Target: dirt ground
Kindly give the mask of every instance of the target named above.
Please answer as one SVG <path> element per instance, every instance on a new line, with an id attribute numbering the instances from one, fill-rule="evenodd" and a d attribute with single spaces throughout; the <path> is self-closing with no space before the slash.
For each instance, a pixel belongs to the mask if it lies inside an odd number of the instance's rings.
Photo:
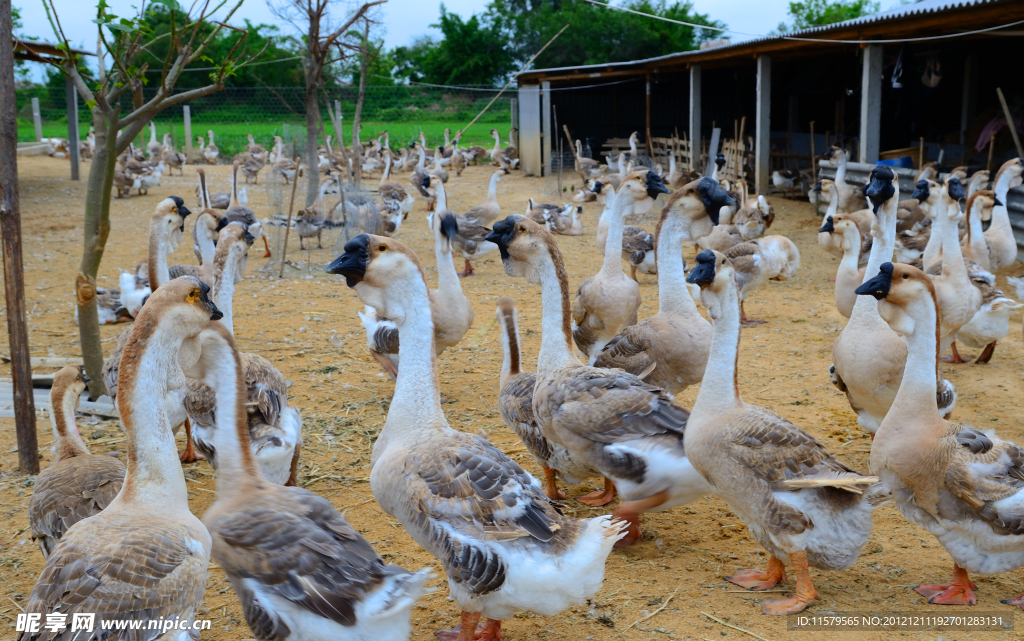
<path id="1" fill-rule="evenodd" d="M 251 249 L 247 277 L 235 291 L 235 326 L 240 349 L 268 356 L 291 382 L 290 405 L 300 408 L 305 424 L 301 484 L 332 501 L 389 562 L 413 569 L 439 565 L 375 504 L 368 485 L 370 445 L 384 423 L 393 386 L 366 352 L 364 334 L 355 313 L 363 306 L 341 278 L 325 274 L 316 264 L 335 257 L 331 248 L 304 255 L 293 235 L 288 246 L 296 261 L 281 282 L 266 272 L 262 249 Z M 787 630 L 785 620 L 762 616 L 754 595 L 721 580 L 739 567 L 763 566 L 766 557 L 724 503 L 709 497 L 690 505 L 645 517 L 643 541 L 608 558 L 605 586 L 590 606 L 574 607 L 553 618 L 522 614 L 504 623 L 505 639 L 716 639 L 724 638 L 794 639 L 837 638 L 840 634 Z M 819 220 L 808 203 L 772 198 L 778 216 L 771 232 L 791 237 L 802 250 L 802 265 L 794 280 L 768 283 L 747 303 L 748 313 L 769 323 L 743 331 L 739 378 L 744 400 L 773 409 L 822 440 L 843 461 L 866 472 L 871 440 L 857 425 L 846 400 L 828 381 L 832 342 L 845 322 L 834 308 L 831 282 L 838 261 L 816 246 Z M 930 534 L 905 520 L 891 504 L 876 511 L 874 531 L 858 562 L 846 573 L 811 572 L 822 599 L 809 613 L 856 611 L 1019 614 L 998 601 L 1024 592 L 1023 571 L 991 577 L 977 576 L 979 604 L 976 608 L 931 606 L 910 587 L 947 581 L 952 561 Z M 26 285 L 32 356 L 77 356 L 79 352 L 73 316 L 73 285 L 80 254 L 84 183 L 69 182 L 66 163 L 45 157 L 20 159 Z M 541 470 L 496 413 L 496 398 L 502 350 L 494 318 L 495 298 L 510 294 L 518 300 L 526 363 L 536 357 L 541 333 L 539 288 L 505 276 L 495 253 L 476 264 L 477 274 L 462 283 L 475 311 L 475 324 L 458 348 L 446 351 L 439 361 L 447 418 L 456 429 L 482 433 L 537 476 Z M 989 365 L 946 365 L 946 375 L 959 389 L 956 419 L 1024 443 L 1024 409 L 1021 405 L 1024 355 L 1019 315 Z M 44 563 L 27 532 L 31 479 L 18 477 L 14 419 L 0 419 L 0 617 L 10 630 Z M 195 168 L 186 166 L 184 177 L 168 177 L 147 196 L 112 202 L 111 231 L 98 285 L 117 287 L 117 267 L 129 268 L 147 255 L 147 220 L 159 200 L 174 193 L 194 203 Z M 236 597 L 217 565 L 211 565 L 205 599 L 213 627 L 202 638 L 224 641 L 250 638 Z M 593 240 L 601 205 L 588 204 L 584 211 L 585 236 L 559 238 L 573 289 L 600 266 Z M 443 578 L 437 591 L 414 608 L 414 640 L 425 641 L 459 621 Z M 460 212 L 484 200 L 491 168 L 478 167 L 449 180 L 450 208 Z M 94 452 L 122 456 L 124 436 L 116 422 L 80 416 L 80 429 Z M 396 237 L 419 253 L 430 282 L 437 276 L 421 202 Z M 528 197 L 542 195 L 545 182 L 514 173 L 498 185 L 503 213 L 522 213 Z M 186 466 L 193 512 L 201 517 L 214 498 L 214 477 L 205 461 Z M 1024 628 L 1010 633 L 949 632 L 845 633 L 840 638 L 988 639 L 1024 636 Z M 656 278 L 640 275 L 644 318 L 657 311 Z M 39 414 L 41 465 L 52 461 L 49 419 Z M 211 168 L 211 190 L 225 189 L 229 167 Z M 250 204 L 262 217 L 267 195 L 265 189 L 249 189 Z M 189 239 L 170 258 L 170 264 L 194 262 Z M 567 512 L 583 517 L 605 513 L 568 501 Z M 108 351 L 123 326 L 107 326 L 102 331 Z M 676 400 L 690 408 L 698 389 L 689 389 Z M 1005 277 L 1024 273 L 1019 263 L 998 278 L 1006 292 Z M 571 497 L 598 486 L 594 478 L 587 487 L 567 488 Z M 636 221 L 652 230 L 656 212 Z"/>

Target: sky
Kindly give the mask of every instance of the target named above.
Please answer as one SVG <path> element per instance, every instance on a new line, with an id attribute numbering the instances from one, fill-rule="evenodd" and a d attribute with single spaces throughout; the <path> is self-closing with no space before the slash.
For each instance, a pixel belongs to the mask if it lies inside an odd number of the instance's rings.
<path id="1" fill-rule="evenodd" d="M 695 10 L 726 23 L 731 29 L 748 34 L 765 34 L 787 18 L 788 0 L 692 0 Z M 388 48 L 409 44 L 415 38 L 422 35 L 440 36 L 439 30 L 428 28 L 438 19 L 440 2 L 429 0 L 390 0 L 380 8 L 386 31 L 385 42 Z M 95 25 L 90 22 L 95 16 L 95 0 L 54 0 L 63 30 L 73 45 L 95 51 Z M 21 7 L 24 34 L 55 41 L 41 2 L 37 0 L 13 0 L 13 5 Z M 265 0 L 246 0 L 232 20 L 239 23 L 244 17 L 255 23 L 281 24 L 269 10 Z M 486 0 L 446 0 L 444 4 L 449 12 L 468 18 L 472 14 L 483 10 Z M 107 0 L 112 12 L 118 15 L 130 15 L 132 4 L 137 5 L 139 0 Z M 749 39 L 749 35 L 727 34 L 735 41 Z M 37 80 L 43 77 L 42 70 L 36 70 L 32 77 Z M 883 2 L 883 9 L 892 3 Z"/>

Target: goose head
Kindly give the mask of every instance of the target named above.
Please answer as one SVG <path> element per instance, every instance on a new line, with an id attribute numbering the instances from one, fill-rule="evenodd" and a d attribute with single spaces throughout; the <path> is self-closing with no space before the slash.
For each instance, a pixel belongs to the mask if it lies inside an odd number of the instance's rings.
<path id="1" fill-rule="evenodd" d="M 975 192 L 968 199 L 966 209 L 967 214 L 972 220 L 976 218 L 980 221 L 985 221 L 991 219 L 992 208 L 1003 203 L 995 196 L 994 192 L 987 190 L 980 190 Z"/>
<path id="2" fill-rule="evenodd" d="M 521 215 L 511 215 L 504 219 L 496 222 L 492 226 L 492 231 L 485 236 L 486 240 L 495 243 L 498 247 L 506 274 L 513 277 L 524 277 L 531 283 L 540 283 L 540 272 L 536 267 L 551 259 L 558 266 L 561 262 L 561 256 L 553 237 L 544 227 Z"/>
<path id="3" fill-rule="evenodd" d="M 639 202 L 647 198 L 656 199 L 659 193 L 670 193 L 657 173 L 646 169 L 631 173 L 625 177 L 620 184 L 617 195 Z"/>
<path id="4" fill-rule="evenodd" d="M 735 272 L 731 261 L 722 253 L 709 249 L 701 251 L 697 256 L 695 265 L 686 279 L 688 283 L 694 284 L 700 287 L 701 293 L 701 300 L 707 309 L 712 320 L 718 320 L 722 315 L 722 303 L 727 295 L 739 300 L 735 284 Z"/>
<path id="5" fill-rule="evenodd" d="M 930 278 L 923 272 L 907 264 L 887 262 L 881 265 L 879 273 L 856 289 L 857 295 L 868 295 L 878 300 L 878 312 L 882 319 L 895 331 L 907 336 L 912 335 L 923 317 L 922 312 L 930 306 L 934 321 L 936 303 L 934 286 Z M 922 327 L 921 331 L 936 331 L 935 325 L 931 327 Z"/>
<path id="6" fill-rule="evenodd" d="M 859 228 L 854 221 L 847 216 L 842 214 L 838 214 L 831 216 L 826 226 L 830 226 L 829 232 L 834 236 L 840 237 L 840 246 L 843 251 L 847 251 L 856 247 L 859 249 L 861 240 Z"/>
<path id="7" fill-rule="evenodd" d="M 419 261 L 414 252 L 399 241 L 387 237 L 368 234 L 359 234 L 344 245 L 344 253 L 334 260 L 326 269 L 327 273 L 345 276 L 347 286 L 353 289 L 362 302 L 375 308 L 384 316 L 399 322 L 404 319 L 404 303 L 408 303 L 409 295 L 407 285 L 412 278 L 424 281 Z"/>
<path id="8" fill-rule="evenodd" d="M 898 194 L 898 177 L 890 167 L 883 165 L 876 165 L 869 175 L 869 179 L 864 192 L 872 206 L 873 212 L 877 215 L 884 204 Z"/>
<path id="9" fill-rule="evenodd" d="M 81 365 L 69 365 L 65 366 L 54 375 L 50 394 L 51 406 L 55 412 L 59 408 L 64 407 L 73 411 L 77 409 L 81 395 L 91 380 Z"/>
<path id="10" fill-rule="evenodd" d="M 125 359 L 130 359 L 129 350 L 134 346 L 136 353 L 152 348 L 169 349 L 172 354 L 169 376 L 169 387 L 173 388 L 185 384 L 184 373 L 189 371 L 200 357 L 201 349 L 197 336 L 209 325 L 211 320 L 219 320 L 224 316 L 210 298 L 211 287 L 195 277 L 183 276 L 167 282 L 152 293 L 136 318 L 129 343 L 124 352 Z M 126 367 L 123 359 L 119 374 L 118 390 L 126 392 L 123 398 L 119 393 L 119 404 L 128 402 L 136 382 L 131 367 Z"/>
<path id="11" fill-rule="evenodd" d="M 725 166 L 727 162 L 724 153 L 718 153 L 715 159 L 715 164 L 720 172 Z"/>
<path id="12" fill-rule="evenodd" d="M 835 144 L 823 154 L 822 158 L 828 161 L 833 166 L 837 166 L 846 155 L 846 152 L 844 148 L 836 144 Z"/>
<path id="13" fill-rule="evenodd" d="M 942 191 L 942 200 L 945 205 L 946 212 L 949 220 L 958 221 L 963 218 L 963 212 L 960 212 L 959 203 L 967 197 L 959 178 L 951 177 L 947 179 L 945 187 Z"/>
<path id="14" fill-rule="evenodd" d="M 709 235 L 714 227 L 719 222 L 721 209 L 731 204 L 732 200 L 719 185 L 715 191 L 716 182 L 709 178 L 701 179 L 687 184 L 670 195 L 662 212 L 662 220 L 672 217 L 679 217 L 689 225 L 691 239 L 696 239 Z M 703 193 L 700 184 L 704 184 Z"/>
<path id="15" fill-rule="evenodd" d="M 151 229 L 154 228 L 171 237 L 180 240 L 181 235 L 184 231 L 184 220 L 192 212 L 185 207 L 183 199 L 176 196 L 169 196 L 159 203 L 156 208 L 151 221 Z M 178 234 L 173 233 L 176 228 Z"/>
<path id="16" fill-rule="evenodd" d="M 1002 165 L 998 171 L 994 182 L 997 184 L 1004 180 L 1009 179 L 1008 187 L 1011 189 L 1021 185 L 1022 183 L 1022 174 L 1024 174 L 1024 159 L 1018 158 L 1013 158 Z"/>

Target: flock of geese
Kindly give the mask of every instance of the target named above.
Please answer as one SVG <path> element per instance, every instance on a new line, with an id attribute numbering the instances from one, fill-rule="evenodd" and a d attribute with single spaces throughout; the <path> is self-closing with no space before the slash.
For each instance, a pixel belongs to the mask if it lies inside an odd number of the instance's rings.
<path id="1" fill-rule="evenodd" d="M 738 349 L 742 326 L 763 322 L 747 318 L 742 304 L 765 280 L 792 278 L 801 258 L 791 239 L 766 233 L 775 216 L 767 200 L 716 177 L 665 175 L 622 154 L 607 166 L 578 163 L 588 182 L 579 197 L 604 204 L 595 237 L 604 262 L 572 295 L 558 235 L 582 235 L 578 204 L 529 203 L 526 213 L 502 216 L 496 185 L 516 164 L 496 132 L 487 200 L 462 215 L 449 209 L 446 170 L 474 160 L 454 142 L 436 148 L 428 171 L 426 141 L 412 143 L 411 192 L 390 179 L 397 163 L 385 139 L 339 155 L 341 163 L 369 172 L 376 153 L 382 160 L 380 196 L 402 204 L 412 192 L 425 197 L 439 286 L 428 288 L 420 258 L 387 229 L 358 234 L 328 267 L 359 297 L 369 350 L 396 382 L 386 421 L 372 448 L 370 486 L 378 505 L 444 566 L 451 597 L 462 611 L 459 627 L 435 633 L 441 640 L 501 639 L 501 621 L 523 610 L 548 617 L 598 594 L 609 554 L 640 539 L 642 516 L 714 495 L 725 502 L 769 555 L 766 569 L 743 569 L 725 579 L 750 591 L 776 591 L 791 571 L 797 581 L 792 595 L 759 602 L 765 615 L 796 614 L 820 599 L 808 569 L 844 570 L 856 561 L 871 532 L 873 509 L 888 502 L 937 538 L 955 562 L 951 583 L 916 587 L 933 604 L 975 604 L 970 573 L 996 574 L 1024 567 L 1024 450 L 986 430 L 946 421 L 957 397 L 937 357 L 956 340 L 991 350 L 1006 335 L 1012 300 L 997 291 L 990 271 L 1007 265 L 1000 230 L 1006 219 L 1006 191 L 1022 183 L 1022 159 L 1004 163 L 987 192 L 988 175 L 963 187 L 964 176 L 925 171 L 911 200 L 900 200 L 898 175 L 879 164 L 862 190 L 845 183 L 845 150 L 830 150 L 838 175 L 817 188 L 830 204 L 818 242 L 842 256 L 835 284 L 837 308 L 850 320 L 833 345 L 832 382 L 847 395 L 860 424 L 873 434 L 870 476 L 841 463 L 822 443 L 784 417 L 740 398 Z M 28 614 L 95 612 L 99 620 L 176 621 L 172 632 L 140 634 L 137 639 L 198 639 L 195 628 L 211 559 L 230 581 L 256 639 L 401 640 L 411 635 L 410 608 L 427 592 L 432 573 L 390 566 L 329 502 L 294 483 L 302 446 L 301 419 L 289 403 L 282 374 L 261 356 L 237 351 L 232 313 L 233 292 L 245 274 L 247 250 L 264 230 L 252 211 L 239 202 L 236 160 L 226 211 L 215 210 L 201 169 L 193 241 L 199 265 L 167 266 L 191 213 L 178 196 L 162 200 L 151 218 L 148 260 L 122 279 L 138 289 L 143 270 L 149 287 L 102 372 L 127 432 L 127 467 L 110 457 L 90 455 L 75 425 L 75 407 L 89 377 L 72 365 L 55 375 L 51 401 L 57 460 L 39 475 L 30 504 L 30 527 L 47 561 L 25 609 Z M 499 297 L 495 312 L 504 351 L 497 396 L 500 415 L 545 471 L 543 484 L 482 436 L 452 429 L 442 409 L 437 356 L 460 342 L 473 323 L 473 311 L 459 278 L 472 275 L 470 261 L 497 248 L 506 274 L 541 287 L 541 341 L 535 371 L 524 368 L 516 303 Z M 217 469 L 217 498 L 201 520 L 191 514 L 181 463 L 202 455 Z M 558 477 L 571 484 L 603 477 L 604 488 L 575 499 L 595 508 L 621 498 L 611 514 L 579 519 L 563 514 Z M 658 276 L 658 312 L 640 322 L 637 270 Z M 654 233 L 624 224 L 631 214 L 652 209 L 660 198 L 661 213 Z M 690 411 L 676 404 L 674 396 L 698 382 L 701 388 Z M 42 629 L 21 633 L 20 640 L 72 638 Z M 173 435 L 184 424 L 188 447 L 179 457 Z M 899 250 L 919 251 L 920 267 L 899 261 Z M 453 265 L 456 251 L 467 261 L 461 275 Z M 691 270 L 682 257 L 689 247 L 697 252 Z M 957 230 L 967 201 L 964 240 Z M 1024 596 L 1003 601 L 1024 608 Z M 991 232 L 981 231 L 987 207 Z M 324 175 L 337 170 L 332 156 Z"/>

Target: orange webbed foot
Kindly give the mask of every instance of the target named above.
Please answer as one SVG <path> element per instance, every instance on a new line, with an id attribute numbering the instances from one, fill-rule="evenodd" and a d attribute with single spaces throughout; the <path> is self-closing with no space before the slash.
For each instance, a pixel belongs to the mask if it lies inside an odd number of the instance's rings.
<path id="1" fill-rule="evenodd" d="M 616 518 L 628 523 L 625 536 L 617 541 L 612 547 L 619 549 L 629 547 L 642 538 L 642 533 L 640 529 L 639 516 L 630 516 L 616 515 Z"/>
<path id="2" fill-rule="evenodd" d="M 617 494 L 614 484 L 610 479 L 605 478 L 605 485 L 603 490 L 596 490 L 576 498 L 576 501 L 591 507 L 598 507 L 606 505 L 612 501 Z"/>
<path id="3" fill-rule="evenodd" d="M 546 486 L 545 493 L 548 498 L 554 501 L 565 499 L 566 497 L 565 493 L 557 488 L 556 471 L 551 468 L 545 467 L 544 469 L 546 480 Z"/>
<path id="4" fill-rule="evenodd" d="M 205 457 L 201 454 L 195 451 L 191 441 L 190 441 L 186 449 L 179 454 L 179 461 L 184 464 L 205 460 Z"/>
<path id="5" fill-rule="evenodd" d="M 762 609 L 762 614 L 776 616 L 795 614 L 801 612 L 811 605 L 817 602 L 820 598 L 817 592 L 815 590 L 810 594 L 804 594 L 798 593 L 791 596 L 780 599 L 764 600 L 760 602 Z"/>
<path id="6" fill-rule="evenodd" d="M 1019 608 L 1024 609 L 1024 595 L 1018 597 L 1007 599 L 1001 600 L 1001 604 L 1002 603 L 1018 607 Z"/>
<path id="7" fill-rule="evenodd" d="M 730 582 L 751 591 L 761 591 L 770 589 L 779 584 L 784 584 L 786 580 L 785 568 L 781 561 L 773 557 L 769 561 L 767 569 L 763 571 L 754 569 L 742 569 L 735 574 L 724 579 Z"/>

